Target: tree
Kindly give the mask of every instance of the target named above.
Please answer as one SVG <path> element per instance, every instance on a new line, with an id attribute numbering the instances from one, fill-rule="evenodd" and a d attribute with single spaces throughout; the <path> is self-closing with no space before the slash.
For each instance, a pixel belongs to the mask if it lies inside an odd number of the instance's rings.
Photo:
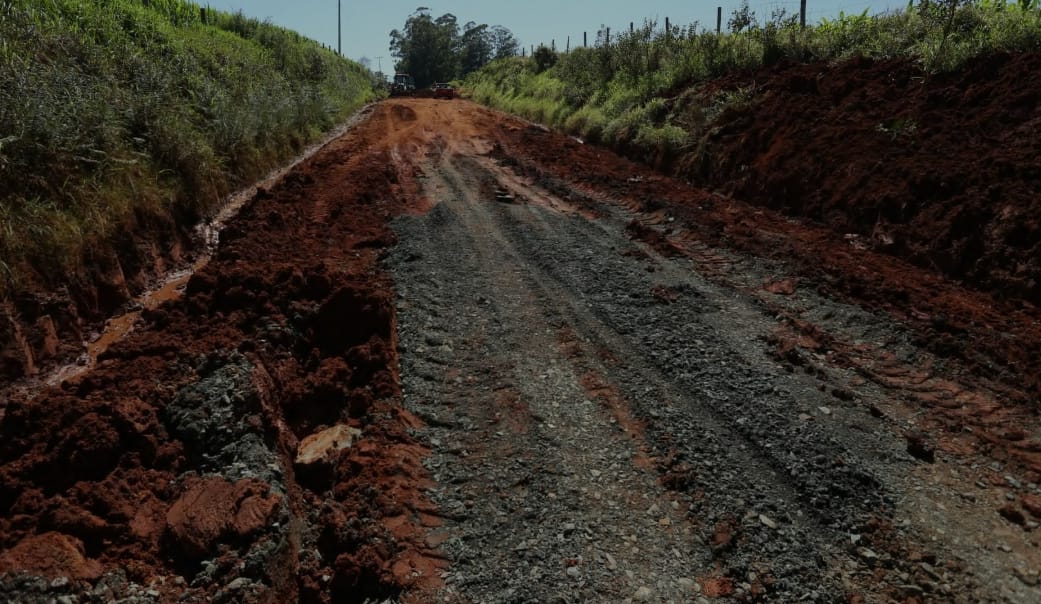
<path id="1" fill-rule="evenodd" d="M 553 66 L 557 61 L 557 54 L 550 48 L 544 45 L 540 45 L 534 52 L 532 55 L 536 65 L 536 71 L 540 73 Z"/>
<path id="2" fill-rule="evenodd" d="M 728 26 L 733 33 L 738 33 L 745 30 L 754 28 L 756 24 L 756 13 L 750 9 L 748 0 L 743 0 L 741 5 L 738 9 L 734 10 L 728 22 Z"/>
<path id="3" fill-rule="evenodd" d="M 464 31 L 460 40 L 459 56 L 462 75 L 478 70 L 490 61 L 493 53 L 493 43 L 488 25 L 478 25 L 473 22 L 469 22 L 464 27 Z"/>
<path id="4" fill-rule="evenodd" d="M 398 72 L 412 74 L 417 87 L 426 87 L 434 82 L 452 79 L 457 71 L 456 53 L 455 48 L 458 36 L 458 27 L 455 16 L 448 14 L 444 15 L 435 20 L 431 16 L 428 8 L 421 7 L 407 19 L 403 31 L 393 30 L 390 34 L 390 51 L 397 60 L 395 68 Z"/>
<path id="5" fill-rule="evenodd" d="M 493 59 L 499 59 L 516 56 L 519 50 L 519 43 L 511 31 L 504 27 L 498 25 L 491 28 L 491 36 L 493 51 Z"/>
<path id="6" fill-rule="evenodd" d="M 461 32 L 456 17 L 450 13 L 434 19 L 426 7 L 419 7 L 407 20 L 402 30 L 393 30 L 390 34 L 390 51 L 397 60 L 395 67 L 398 72 L 412 74 L 417 87 L 426 87 L 437 81 L 446 81 L 463 76 L 484 66 L 493 59 L 515 55 L 519 46 L 511 31 L 503 27 L 467 22 Z"/>

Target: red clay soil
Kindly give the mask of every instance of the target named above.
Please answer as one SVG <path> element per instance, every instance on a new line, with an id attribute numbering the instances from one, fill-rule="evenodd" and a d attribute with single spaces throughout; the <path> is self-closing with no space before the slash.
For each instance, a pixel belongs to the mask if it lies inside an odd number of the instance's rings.
<path id="1" fill-rule="evenodd" d="M 1041 392 L 1041 312 L 1027 300 L 1038 293 L 1027 282 L 1037 268 L 1036 144 L 1005 119 L 1037 127 L 1036 103 L 1010 101 L 1007 115 L 988 97 L 1027 77 L 1037 55 L 997 61 L 999 76 L 987 81 L 979 65 L 962 75 L 918 82 L 911 65 L 862 62 L 833 68 L 784 66 L 761 103 L 725 116 L 716 156 L 742 158 L 719 167 L 719 186 L 750 197 L 751 203 L 689 186 L 599 148 L 465 104 L 416 101 L 378 105 L 369 119 L 250 202 L 225 232 L 214 260 L 190 280 L 183 298 L 144 313 L 138 330 L 104 354 L 94 371 L 54 389 L 10 401 L 0 427 L 0 570 L 105 582 L 117 568 L 128 581 L 158 590 L 168 602 L 187 595 L 203 602 L 226 597 L 237 577 L 237 601 L 351 602 L 434 589 L 442 561 L 421 536 L 440 519 L 423 498 L 422 450 L 408 435 L 416 423 L 399 405 L 393 287 L 378 265 L 379 254 L 395 242 L 386 221 L 422 206 L 409 157 L 426 153 L 434 137 L 448 148 L 495 140 L 495 156 L 577 206 L 596 211 L 589 198 L 621 203 L 642 218 L 628 232 L 674 255 L 691 255 L 705 271 L 727 260 L 705 246 L 728 246 L 785 262 L 798 281 L 764 284 L 778 293 L 808 287 L 891 315 L 949 364 L 944 376 L 995 394 L 978 405 L 920 398 L 940 427 L 958 435 L 971 424 L 974 438 L 1028 467 L 1041 482 L 1041 454 L 1006 430 L 1035 411 Z M 781 355 L 790 339 L 811 350 L 833 350 L 881 383 L 920 383 L 907 369 L 848 343 L 838 342 L 793 319 L 777 343 Z M 330 428 L 356 436 L 349 448 L 330 450 L 315 464 L 297 460 L 301 442 L 339 442 L 311 436 Z M 817 107 L 817 113 L 776 115 L 763 108 L 789 97 Z M 996 109 L 969 133 L 961 132 L 976 114 L 959 108 L 969 101 Z M 974 153 L 950 152 L 994 137 L 1005 142 Z M 463 112 L 452 133 L 438 121 L 439 112 Z M 975 264 L 938 262 L 959 258 L 975 245 L 982 250 Z M 990 186 L 999 186 L 997 210 L 987 213 Z M 818 223 L 799 222 L 764 205 L 810 217 Z M 1022 246 L 1010 245 L 1007 233 L 1026 228 Z M 970 279 L 980 290 L 966 289 L 948 276 Z M 893 207 L 898 194 L 920 201 Z"/>
<path id="2" fill-rule="evenodd" d="M 163 601 L 212 601 L 237 589 L 236 602 L 351 602 L 437 586 L 439 559 L 422 542 L 423 525 L 437 524 L 436 516 L 419 494 L 425 480 L 420 460 L 424 452 L 407 434 L 417 423 L 399 405 L 392 286 L 377 264 L 380 252 L 395 242 L 386 220 L 408 208 L 390 148 L 370 144 L 384 137 L 387 109 L 378 106 L 370 119 L 311 158 L 269 191 L 261 190 L 226 230 L 214 260 L 189 280 L 184 297 L 145 314 L 135 333 L 105 353 L 94 371 L 54 388 L 10 401 L 0 427 L 0 570 L 89 581 L 120 568 L 125 574 L 110 596 L 126 596 L 128 581 L 160 591 Z M 351 447 L 326 452 L 320 463 L 293 464 L 300 440 L 337 423 L 361 432 Z"/>
<path id="3" fill-rule="evenodd" d="M 926 75 L 916 63 L 906 60 L 875 61 L 860 59 L 837 64 L 786 64 L 712 83 L 712 91 L 754 86 L 752 103 L 725 111 L 708 143 L 709 162 L 701 175 L 690 175 L 744 201 L 822 223 L 837 232 L 858 234 L 867 245 L 1002 298 L 1041 304 L 1041 136 L 1041 79 L 1041 53 L 994 55 L 978 59 L 953 74 Z"/>
<path id="4" fill-rule="evenodd" d="M 89 334 L 92 325 L 102 322 L 173 267 L 185 264 L 198 237 L 191 230 L 198 217 L 182 216 L 184 223 L 178 224 L 168 216 L 143 210 L 136 215 L 128 217 L 110 241 L 95 244 L 83 257 L 79 272 L 65 275 L 62 283 L 49 283 L 42 281 L 21 283 L 14 294 L 0 295 L 0 380 L 13 380 L 36 374 L 64 358 L 81 353 L 81 343 Z M 22 273 L 28 280 L 33 273 L 30 267 L 23 267 Z"/>
<path id="5" fill-rule="evenodd" d="M 963 406 L 959 390 L 936 386 L 950 393 L 921 397 L 920 403 L 935 410 L 936 429 L 960 433 L 963 426 L 974 426 L 976 448 L 1015 463 L 1041 480 L 1041 459 L 1031 441 L 1006 438 L 1004 426 L 1035 416 L 1041 396 L 1041 310 L 1021 299 L 969 289 L 939 274 L 875 249 L 828 226 L 795 220 L 772 210 L 682 183 L 604 150 L 539 128 L 503 125 L 497 156 L 579 206 L 583 197 L 614 200 L 663 225 L 673 234 L 666 238 L 643 222 L 629 225 L 629 236 L 644 241 L 670 256 L 681 254 L 694 257 L 707 275 L 728 262 L 704 246 L 730 247 L 784 262 L 799 278 L 798 283 L 765 285 L 782 292 L 791 287 L 809 288 L 871 309 L 885 312 L 914 332 L 918 344 L 950 362 L 945 370 L 949 379 L 993 393 L 994 401 Z M 900 387 L 925 378 L 920 375 L 891 375 L 900 363 L 883 358 L 853 362 L 866 354 L 853 350 L 847 363 L 889 387 Z M 817 351 L 854 349 L 851 343 L 823 342 Z"/>

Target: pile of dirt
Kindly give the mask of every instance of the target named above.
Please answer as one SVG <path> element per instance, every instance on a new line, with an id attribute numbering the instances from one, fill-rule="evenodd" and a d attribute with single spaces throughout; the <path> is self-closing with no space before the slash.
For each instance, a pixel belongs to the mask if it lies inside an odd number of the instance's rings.
<path id="1" fill-rule="evenodd" d="M 707 95 L 723 90 L 752 89 L 750 102 L 734 105 L 718 119 L 708 143 L 709 164 L 695 177 L 742 200 L 822 223 L 839 233 L 855 235 L 865 244 L 1000 297 L 1041 304 L 1041 156 L 1041 112 L 1040 53 L 982 56 L 954 73 L 929 75 L 914 61 L 857 59 L 837 64 L 785 64 L 711 83 Z"/>
<path id="2" fill-rule="evenodd" d="M 151 601 L 355 601 L 396 596 L 403 588 L 436 582 L 436 559 L 420 546 L 419 513 L 433 516 L 418 493 L 425 481 L 420 459 L 424 452 L 407 434 L 417 421 L 399 407 L 392 284 L 378 266 L 380 253 L 396 241 L 385 222 L 402 209 L 397 174 L 387 149 L 370 146 L 386 130 L 382 108 L 371 119 L 303 164 L 270 190 L 260 190 L 222 234 L 215 258 L 189 280 L 182 298 L 145 313 L 133 334 L 104 353 L 94 371 L 33 396 L 12 399 L 0 426 L 0 598 L 47 602 L 66 593 L 102 602 L 132 596 Z"/>

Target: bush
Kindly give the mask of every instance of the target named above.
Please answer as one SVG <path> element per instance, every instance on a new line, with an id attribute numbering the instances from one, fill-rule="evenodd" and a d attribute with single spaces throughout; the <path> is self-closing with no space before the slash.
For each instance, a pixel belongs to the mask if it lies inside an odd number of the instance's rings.
<path id="1" fill-rule="evenodd" d="M 101 244 L 134 219 L 150 215 L 173 216 L 190 221 L 213 211 L 225 193 L 262 175 L 370 99 L 373 94 L 369 72 L 293 32 L 235 14 L 201 9 L 198 4 L 177 0 L 48 0 L 0 0 L 0 232 L 0 253 L 6 278 L 0 281 L 0 293 L 15 282 L 31 279 L 59 283 L 75 268 L 87 250 Z"/>

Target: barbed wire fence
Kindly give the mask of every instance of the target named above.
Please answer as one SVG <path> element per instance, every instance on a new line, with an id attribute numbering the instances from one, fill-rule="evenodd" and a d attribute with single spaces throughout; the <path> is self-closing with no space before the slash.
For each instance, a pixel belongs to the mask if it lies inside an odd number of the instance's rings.
<path id="1" fill-rule="evenodd" d="M 729 19 L 744 5 L 740 1 L 732 0 L 718 5 L 710 23 L 680 19 L 675 20 L 667 16 L 657 19 L 644 19 L 627 23 L 620 27 L 601 26 L 578 34 L 565 35 L 559 39 L 555 38 L 521 47 L 522 55 L 526 56 L 543 46 L 554 52 L 569 52 L 573 49 L 610 42 L 618 36 L 633 32 L 649 23 L 666 36 L 676 26 L 685 29 L 695 26 L 700 33 L 716 32 L 729 33 Z M 842 15 L 858 15 L 868 11 L 872 16 L 883 14 L 891 10 L 886 2 L 886 8 L 878 9 L 879 0 L 850 0 L 835 6 L 824 7 L 812 0 L 749 0 L 748 9 L 754 13 L 756 23 L 761 26 L 776 18 L 792 18 L 811 26 L 825 19 L 835 19 Z"/>

